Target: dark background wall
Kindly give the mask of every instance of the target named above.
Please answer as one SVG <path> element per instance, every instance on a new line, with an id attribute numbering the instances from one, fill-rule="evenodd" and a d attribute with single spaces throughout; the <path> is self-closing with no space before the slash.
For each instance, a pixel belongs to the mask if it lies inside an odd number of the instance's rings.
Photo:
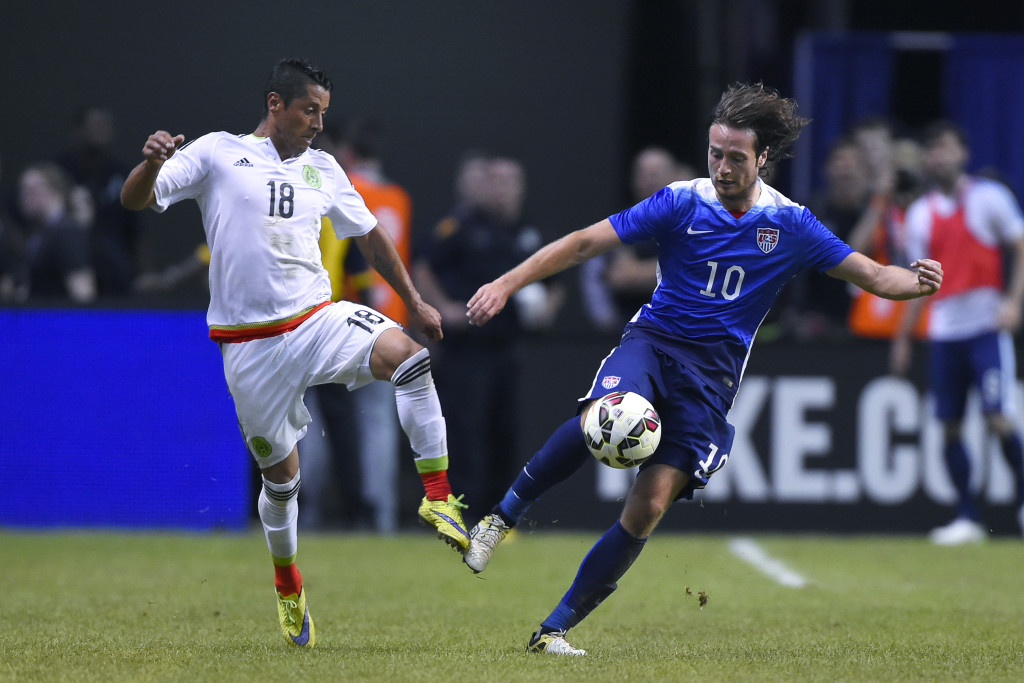
<path id="1" fill-rule="evenodd" d="M 330 116 L 374 115 L 391 130 L 384 156 L 386 170 L 413 194 L 417 230 L 432 224 L 451 203 L 451 179 L 458 156 L 468 149 L 484 149 L 521 158 L 529 176 L 528 213 L 551 236 L 606 216 L 627 203 L 627 161 L 644 144 L 664 144 L 698 169 L 704 164 L 705 118 L 726 83 L 737 80 L 762 80 L 790 93 L 794 39 L 805 30 L 1021 31 L 1024 26 L 1024 2 L 997 0 L 966 3 L 782 0 L 583 0 L 496 2 L 390 0 L 304 4 L 244 0 L 125 3 L 103 0 L 87 3 L 5 0 L 0 27 L 0 90 L 3 94 L 0 193 L 9 197 L 17 172 L 29 162 L 48 157 L 67 145 L 75 111 L 94 102 L 111 106 L 116 118 L 118 155 L 134 162 L 147 134 L 161 127 L 193 137 L 212 130 L 251 131 L 259 121 L 265 76 L 277 58 L 300 54 L 320 64 L 336 81 Z M 148 215 L 145 254 L 150 266 L 162 266 L 186 254 L 202 237 L 197 211 L 191 206 L 160 217 Z M 935 112 L 933 64 L 911 57 L 903 67 L 902 116 Z"/>
<path id="2" fill-rule="evenodd" d="M 0 92 L 4 92 L 3 135 L 4 186 L 9 189 L 19 168 L 66 145 L 75 109 L 93 103 L 110 104 L 116 115 L 118 154 L 134 162 L 148 134 L 161 127 L 193 137 L 215 129 L 247 133 L 255 128 L 262 113 L 263 85 L 273 63 L 285 56 L 302 55 L 321 66 L 335 82 L 329 118 L 369 114 L 382 119 L 391 133 L 384 154 L 386 170 L 412 193 L 418 227 L 437 220 L 450 205 L 454 165 L 464 150 L 478 148 L 521 158 L 529 176 L 529 210 L 539 223 L 560 230 L 602 217 L 621 205 L 617 161 L 621 155 L 630 10 L 626 2 L 597 1 L 491 3 L 447 2 L 350 2 L 299 4 L 275 2 L 186 0 L 172 3 L 50 3 L 5 2 L 0 37 L 4 68 L 0 72 Z M 197 211 L 190 209 L 150 219 L 149 256 L 154 262 L 185 254 L 202 236 Z"/>

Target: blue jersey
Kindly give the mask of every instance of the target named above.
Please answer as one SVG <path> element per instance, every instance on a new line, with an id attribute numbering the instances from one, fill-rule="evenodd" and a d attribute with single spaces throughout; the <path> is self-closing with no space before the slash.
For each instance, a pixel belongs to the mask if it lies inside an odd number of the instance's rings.
<path id="1" fill-rule="evenodd" d="M 652 238 L 658 243 L 658 284 L 649 303 L 642 306 L 626 328 L 626 335 L 644 336 L 705 380 L 711 389 L 731 403 L 737 391 L 756 331 L 783 287 L 797 273 L 812 268 L 825 271 L 837 265 L 853 251 L 809 212 L 760 180 L 760 195 L 754 207 L 737 219 L 718 200 L 710 178 L 674 183 L 634 206 L 609 218 L 624 244 Z"/>

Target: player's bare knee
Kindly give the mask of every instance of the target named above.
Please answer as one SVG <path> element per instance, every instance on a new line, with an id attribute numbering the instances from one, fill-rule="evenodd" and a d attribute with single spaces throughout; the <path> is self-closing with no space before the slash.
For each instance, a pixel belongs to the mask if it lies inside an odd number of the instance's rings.
<path id="1" fill-rule="evenodd" d="M 382 333 L 374 345 L 370 358 L 370 366 L 371 372 L 376 379 L 390 379 L 401 365 L 424 348 L 398 328 L 392 328 Z"/>
<path id="2" fill-rule="evenodd" d="M 636 538 L 646 538 L 652 534 L 663 513 L 660 513 L 652 506 L 645 509 L 638 509 L 634 508 L 623 512 L 619 520 L 624 529 L 631 535 Z"/>
<path id="3" fill-rule="evenodd" d="M 288 456 L 283 460 L 271 466 L 261 469 L 263 480 L 278 484 L 284 484 L 294 479 L 299 471 L 299 463 L 297 445 Z"/>
<path id="4" fill-rule="evenodd" d="M 628 499 L 619 521 L 628 533 L 638 538 L 645 538 L 651 534 L 666 511 L 668 506 L 666 502 L 655 496 L 639 496 L 631 495 Z"/>

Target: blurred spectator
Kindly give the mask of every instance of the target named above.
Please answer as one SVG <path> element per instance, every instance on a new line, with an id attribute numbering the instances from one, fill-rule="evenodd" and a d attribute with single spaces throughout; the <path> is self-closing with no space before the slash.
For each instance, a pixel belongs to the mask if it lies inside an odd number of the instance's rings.
<path id="1" fill-rule="evenodd" d="M 475 150 L 465 153 L 460 161 L 455 181 L 455 189 L 456 203 L 448 217 L 460 218 L 481 210 L 487 200 L 487 195 L 491 184 L 490 167 L 490 157 L 483 152 Z"/>
<path id="2" fill-rule="evenodd" d="M 463 465 L 449 476 L 462 479 L 457 486 L 466 491 L 469 503 L 485 501 L 501 494 L 509 478 L 514 476 L 520 465 L 516 457 L 520 428 L 517 410 L 520 371 L 516 344 L 526 329 L 538 329 L 551 325 L 564 296 L 560 286 L 540 284 L 524 289 L 514 302 L 485 327 L 469 327 L 466 316 L 466 303 L 479 287 L 504 273 L 542 245 L 542 234 L 521 215 L 526 188 L 524 172 L 518 161 L 505 158 L 484 159 L 477 154 L 463 160 L 457 173 L 458 202 L 451 214 L 440 221 L 414 267 L 418 286 L 425 299 L 442 312 L 445 336 L 440 345 L 434 377 L 446 416 L 450 451 Z"/>
<path id="3" fill-rule="evenodd" d="M 905 138 L 892 141 L 892 153 L 888 155 L 892 168 L 887 174 L 891 179 L 891 183 L 880 185 L 871 200 L 868 210 L 847 241 L 853 248 L 866 254 L 883 264 L 909 265 L 906 249 L 905 223 L 907 208 L 923 191 L 920 164 L 921 151 L 918 142 Z M 883 299 L 855 287 L 849 317 L 850 331 L 861 338 L 891 339 L 897 331 L 909 303 Z M 923 303 L 922 313 L 915 328 L 915 336 L 923 337 L 926 331 L 928 303 Z M 874 170 L 879 176 L 884 172 Z"/>
<path id="4" fill-rule="evenodd" d="M 942 287 L 932 301 L 928 330 L 929 346 L 929 375 L 937 417 L 943 428 L 943 454 L 947 471 L 957 493 L 956 517 L 947 525 L 932 530 L 930 537 L 935 544 L 950 545 L 982 541 L 988 535 L 971 485 L 971 463 L 963 437 L 963 422 L 968 394 L 972 387 L 978 392 L 987 429 L 996 435 L 1015 478 L 1018 519 L 1024 531 L 1024 447 L 1015 417 L 1016 376 L 1012 333 L 1019 330 L 1024 302 L 1024 217 L 1013 195 L 1002 183 L 964 173 L 970 153 L 964 132 L 953 123 L 941 121 L 930 125 L 924 135 L 923 171 L 934 188 L 909 206 L 906 222 L 909 257 L 939 259 L 945 272 Z M 911 357 L 910 332 L 921 308 L 911 304 L 892 346 L 892 371 L 905 373 Z M 1009 282 L 1004 284 L 1003 261 L 1008 255 L 1010 266 Z"/>
<path id="5" fill-rule="evenodd" d="M 872 195 L 887 195 L 892 192 L 895 181 L 895 144 L 892 126 L 885 117 L 869 117 L 858 122 L 851 128 L 850 135 L 862 151 L 868 169 Z"/>
<path id="6" fill-rule="evenodd" d="M 618 330 L 644 304 L 648 302 L 657 282 L 657 247 L 652 241 L 625 245 L 582 264 L 580 273 L 583 302 L 591 322 L 601 329 Z M 637 154 L 633 161 L 630 186 L 633 202 L 640 202 L 674 181 L 692 179 L 696 174 L 692 168 L 677 161 L 671 153 L 661 147 L 648 147 Z"/>
<path id="7" fill-rule="evenodd" d="M 358 526 L 370 525 L 378 531 L 389 533 L 398 530 L 399 462 L 402 446 L 393 385 L 388 382 L 374 382 L 350 394 L 343 385 L 331 384 L 316 387 L 317 399 L 331 447 L 333 464 L 344 466 L 344 476 L 340 477 L 343 502 L 342 514 L 346 524 Z M 320 134 L 318 145 L 335 156 L 372 213 L 391 237 L 406 267 L 410 269 L 412 203 L 408 194 L 402 187 L 386 178 L 380 156 L 384 130 L 379 121 L 355 118 L 340 130 L 328 129 Z M 374 308 L 404 326 L 408 325 L 408 313 L 401 299 L 379 274 L 369 268 L 358 249 L 350 249 L 350 240 L 338 241 L 332 231 L 325 226 L 320 241 L 323 262 L 332 278 L 332 298 L 357 300 Z M 316 505 L 311 491 L 306 491 L 305 503 Z M 308 447 L 304 454 L 304 466 L 310 459 Z"/>
<path id="8" fill-rule="evenodd" d="M 371 211 L 392 238 L 399 253 L 408 268 L 411 264 L 411 240 L 412 202 L 410 196 L 402 187 L 385 176 L 380 154 L 385 132 L 381 123 L 371 119 L 355 119 L 346 126 L 344 134 L 336 148 L 336 157 Z M 372 271 L 371 300 L 363 302 L 405 326 L 408 322 L 408 313 L 403 302 L 397 294 L 376 271 Z M 389 402 L 394 405 L 393 397 Z"/>
<path id="9" fill-rule="evenodd" d="M 331 384 L 313 386 L 304 399 L 313 421 L 303 441 L 302 466 L 306 475 L 299 495 L 304 509 L 302 525 L 308 528 L 327 527 L 338 521 L 345 528 L 356 529 L 369 528 L 373 523 L 370 502 L 365 500 L 365 469 L 362 465 L 361 450 L 361 422 L 367 417 L 356 412 L 355 399 L 363 390 L 352 393 L 342 384 Z M 331 279 L 332 300 L 362 301 L 369 298 L 370 268 L 362 254 L 350 238 L 338 240 L 329 219 L 324 218 L 321 228 L 320 245 L 322 262 Z M 320 141 L 321 147 L 327 151 L 327 143 Z M 337 471 L 343 465 L 344 472 Z"/>
<path id="10" fill-rule="evenodd" d="M 29 276 L 29 297 L 38 300 L 63 300 L 75 303 L 89 303 L 96 297 L 96 282 L 89 256 L 88 227 L 82 223 L 91 219 L 89 199 L 80 195 L 73 201 L 72 186 L 66 174 L 53 163 L 38 163 L 29 167 L 22 173 L 19 183 L 19 204 L 22 216 L 28 222 L 29 232 L 26 254 Z"/>
<path id="11" fill-rule="evenodd" d="M 25 260 L 25 250 L 24 237 L 0 206 L 0 304 L 19 303 L 25 300 L 28 296 L 27 267 Z M 0 179 L 2 179 L 2 158 L 0 158 Z"/>
<path id="12" fill-rule="evenodd" d="M 55 160 L 66 172 L 75 184 L 86 189 L 92 201 L 94 213 L 89 234 L 92 263 L 96 277 L 99 294 L 105 296 L 121 296 L 129 294 L 138 271 L 140 226 L 140 215 L 124 208 L 120 202 L 120 191 L 129 172 L 129 167 L 109 151 L 114 138 L 113 115 L 109 109 L 101 106 L 88 106 L 79 111 L 75 121 L 75 138 L 73 146 L 58 156 Z"/>
<path id="13" fill-rule="evenodd" d="M 448 214 L 439 221 L 428 238 L 416 246 L 417 257 L 414 261 L 413 273 L 421 293 L 441 313 L 445 329 L 465 327 L 465 302 L 449 296 L 423 255 L 436 249 L 436 243 L 445 239 L 458 232 L 464 223 L 472 226 L 475 222 L 483 220 L 485 207 L 491 183 L 490 168 L 491 157 L 482 152 L 473 150 L 463 155 L 459 162 L 454 181 L 455 204 Z"/>
<path id="14" fill-rule="evenodd" d="M 871 171 L 864 151 L 852 136 L 844 136 L 833 143 L 826 161 L 824 172 L 826 183 L 824 189 L 813 197 L 807 205 L 821 222 L 840 238 L 848 242 L 862 220 L 874 224 L 880 219 L 880 214 L 870 213 L 873 187 Z M 836 340 L 848 337 L 847 324 L 851 303 L 851 292 L 846 282 L 812 270 L 802 274 L 796 284 L 795 302 L 799 313 L 796 329 L 797 337 L 804 340 Z"/>

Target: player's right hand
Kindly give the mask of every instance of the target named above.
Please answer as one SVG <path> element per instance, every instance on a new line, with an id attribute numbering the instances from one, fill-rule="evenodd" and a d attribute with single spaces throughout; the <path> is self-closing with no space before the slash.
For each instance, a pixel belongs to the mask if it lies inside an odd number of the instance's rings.
<path id="1" fill-rule="evenodd" d="M 939 291 L 943 277 L 943 270 L 940 262 L 930 259 L 923 258 L 914 261 L 910 264 L 910 268 L 916 271 L 919 290 L 922 295 L 928 296 L 934 294 Z"/>
<path id="2" fill-rule="evenodd" d="M 144 158 L 148 161 L 163 162 L 170 158 L 176 150 L 184 141 L 184 135 L 180 134 L 172 137 L 167 131 L 160 130 L 149 136 L 142 150 Z"/>
<path id="3" fill-rule="evenodd" d="M 410 325 L 422 334 L 429 340 L 433 342 L 440 341 L 443 337 L 441 314 L 433 307 L 419 299 L 416 303 L 409 308 L 410 320 Z"/>
<path id="4" fill-rule="evenodd" d="M 467 307 L 466 315 L 471 325 L 483 325 L 492 318 L 503 310 L 509 297 L 512 293 L 502 286 L 499 280 L 481 286 L 469 301 Z"/>

